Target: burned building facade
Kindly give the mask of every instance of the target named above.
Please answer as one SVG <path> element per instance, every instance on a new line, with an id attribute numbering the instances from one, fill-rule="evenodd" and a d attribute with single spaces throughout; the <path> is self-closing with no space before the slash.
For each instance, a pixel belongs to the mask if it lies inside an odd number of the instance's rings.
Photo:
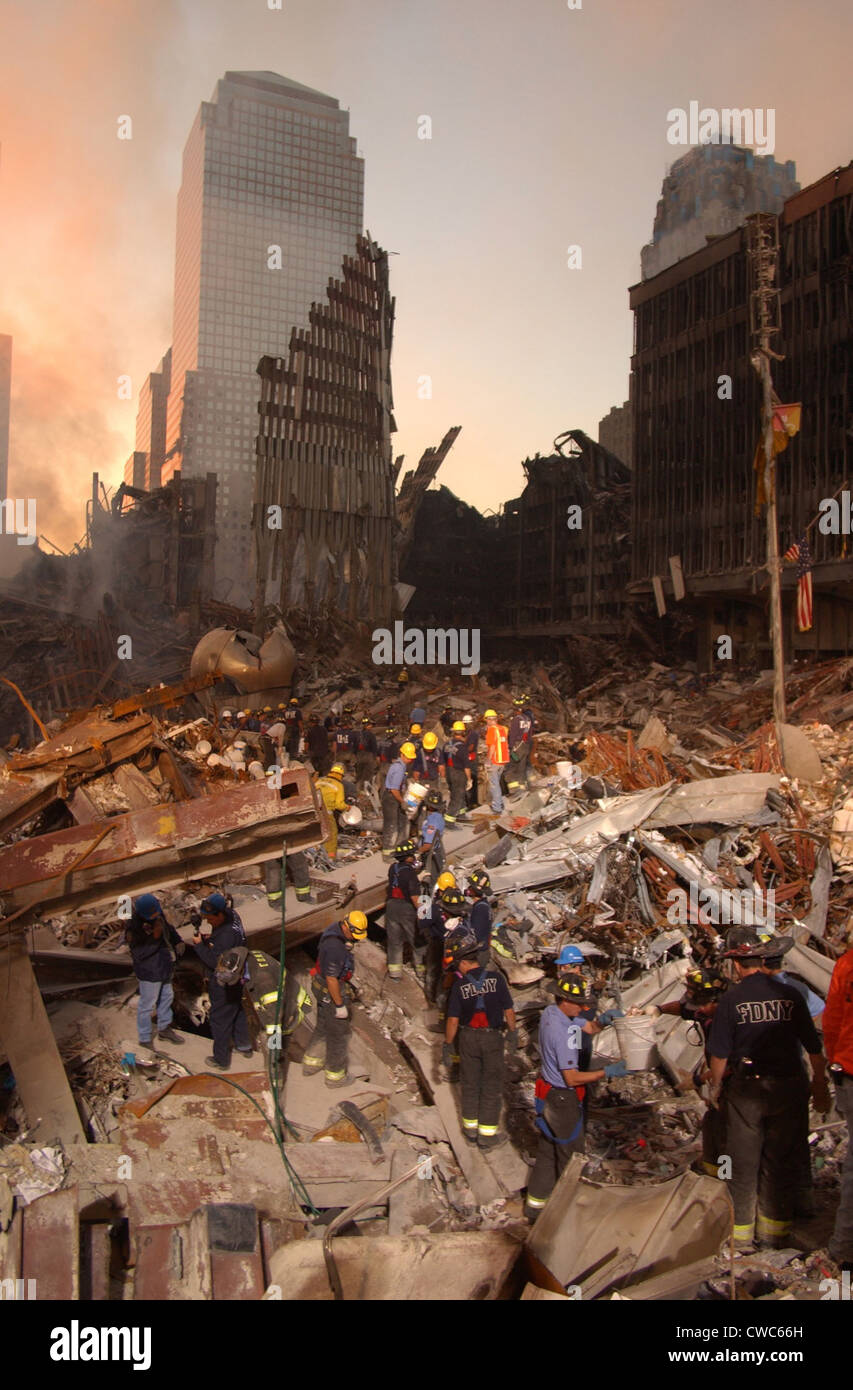
<path id="1" fill-rule="evenodd" d="M 765 522 L 755 514 L 756 481 L 753 460 L 761 429 L 760 386 L 750 361 L 750 280 L 746 228 L 737 229 L 629 291 L 635 326 L 632 384 L 634 447 L 632 590 L 635 596 L 650 594 L 653 584 L 666 599 L 686 589 L 682 601 L 699 625 L 699 661 L 709 664 L 715 636 L 730 633 L 742 656 L 767 664 Z M 801 428 L 776 463 L 781 555 L 818 515 L 820 504 L 853 480 L 853 164 L 835 171 L 787 200 L 778 219 L 781 329 L 773 344 L 783 359 L 773 362 L 773 382 L 780 402 L 802 402 Z M 782 568 L 786 652 L 848 652 L 853 644 L 853 584 L 844 536 L 823 534 L 815 525 L 807 536 L 814 561 L 814 626 L 810 632 L 795 631 L 795 567 Z"/>
<path id="2" fill-rule="evenodd" d="M 390 363 L 395 304 L 389 292 L 387 255 L 368 237 L 358 237 L 356 255 L 344 258 L 342 278 L 330 280 L 325 302 L 312 305 L 308 330 L 293 329 L 287 358 L 263 357 L 258 366 L 261 390 L 253 528 L 257 566 L 256 614 L 269 602 L 314 613 L 337 611 L 352 619 L 388 620 L 396 610 L 394 465 L 391 448 L 393 420 Z"/>

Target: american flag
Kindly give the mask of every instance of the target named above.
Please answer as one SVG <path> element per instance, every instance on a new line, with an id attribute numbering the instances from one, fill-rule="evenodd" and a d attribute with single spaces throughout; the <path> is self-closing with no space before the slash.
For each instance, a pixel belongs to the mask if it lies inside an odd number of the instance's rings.
<path id="1" fill-rule="evenodd" d="M 805 533 L 798 541 L 794 542 L 786 552 L 783 559 L 797 563 L 797 622 L 799 631 L 804 632 L 812 629 L 813 610 L 812 560 Z"/>

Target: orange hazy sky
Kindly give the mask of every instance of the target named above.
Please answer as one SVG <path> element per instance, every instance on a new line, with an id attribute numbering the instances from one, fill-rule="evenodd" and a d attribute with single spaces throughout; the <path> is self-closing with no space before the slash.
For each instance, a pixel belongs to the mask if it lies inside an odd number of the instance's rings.
<path id="1" fill-rule="evenodd" d="M 182 148 L 197 109 L 226 69 L 271 69 L 332 94 L 346 107 L 366 165 L 366 227 L 389 251 L 398 319 L 393 363 L 398 434 L 394 445 L 410 464 L 453 423 L 464 427 L 440 479 L 471 503 L 492 508 L 521 491 L 523 456 L 549 450 L 555 434 L 574 426 L 596 436 L 599 417 L 626 398 L 632 331 L 626 288 L 639 279 L 639 248 L 649 240 L 662 177 L 684 149 L 667 144 L 667 111 L 697 101 L 701 106 L 776 109 L 776 159 L 794 159 L 803 186 L 853 157 L 853 8 L 848 0 L 715 0 L 584 0 L 581 11 L 557 0 L 283 0 L 281 11 L 254 0 L 0 0 L 0 332 L 14 335 L 10 496 L 37 497 L 38 531 L 64 547 L 82 535 L 92 470 L 114 485 L 133 443 L 137 388 L 170 343 L 175 211 Z M 133 401 L 118 400 L 116 379 L 127 373 L 133 380 Z M 568 245 L 582 246 L 583 270 L 567 269 Z M 133 140 L 117 140 L 117 121 L 132 116 Z M 418 399 L 418 377 L 432 376 L 433 400 Z M 432 117 L 432 140 L 417 139 L 421 115 Z"/>

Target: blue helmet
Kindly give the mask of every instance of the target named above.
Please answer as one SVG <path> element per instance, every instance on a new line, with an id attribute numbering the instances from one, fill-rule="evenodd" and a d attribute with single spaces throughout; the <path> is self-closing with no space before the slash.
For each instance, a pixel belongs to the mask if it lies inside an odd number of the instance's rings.
<path id="1" fill-rule="evenodd" d="M 577 946 L 571 945 L 566 945 L 561 951 L 557 958 L 556 962 L 557 966 L 583 965 L 585 961 L 584 953 Z"/>
<path id="2" fill-rule="evenodd" d="M 228 911 L 228 904 L 224 895 L 219 892 L 214 892 L 204 899 L 200 906 L 201 913 L 223 913 Z"/>
<path id="3" fill-rule="evenodd" d="M 156 916 L 162 912 L 160 900 L 152 893 L 145 893 L 138 897 L 134 905 L 138 916 L 147 921 L 153 920 Z"/>

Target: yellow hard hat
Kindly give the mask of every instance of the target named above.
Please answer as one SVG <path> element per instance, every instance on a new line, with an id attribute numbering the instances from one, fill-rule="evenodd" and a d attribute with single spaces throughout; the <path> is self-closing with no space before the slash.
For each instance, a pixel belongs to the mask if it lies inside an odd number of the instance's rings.
<path id="1" fill-rule="evenodd" d="M 464 723 L 460 720 L 456 720 L 452 726 L 452 732 L 464 733 L 466 731 Z"/>
<path id="2" fill-rule="evenodd" d="M 493 709 L 487 709 L 485 712 L 484 718 L 497 718 L 497 712 Z"/>
<path id="3" fill-rule="evenodd" d="M 423 747 L 428 751 L 436 748 L 438 741 L 436 734 L 432 732 L 428 732 L 424 735 L 423 742 Z"/>
<path id="4" fill-rule="evenodd" d="M 343 780 L 346 771 L 343 765 L 339 763 L 335 763 L 330 769 L 329 775 L 338 779 L 339 780 Z"/>
<path id="5" fill-rule="evenodd" d="M 364 940 L 367 934 L 368 924 L 368 919 L 364 912 L 358 910 L 354 910 L 349 913 L 345 919 L 354 940 Z"/>
<path id="6" fill-rule="evenodd" d="M 411 742 L 407 741 L 402 744 L 400 750 L 400 754 L 404 759 L 411 760 L 415 758 L 417 754 L 417 750 Z"/>
<path id="7" fill-rule="evenodd" d="M 456 887 L 456 880 L 454 874 L 449 871 L 445 871 L 439 875 L 436 884 L 437 889 L 441 891 L 449 887 Z"/>
<path id="8" fill-rule="evenodd" d="M 415 735 L 419 735 L 422 731 L 422 725 L 415 723 L 410 726 L 410 734 Z"/>

